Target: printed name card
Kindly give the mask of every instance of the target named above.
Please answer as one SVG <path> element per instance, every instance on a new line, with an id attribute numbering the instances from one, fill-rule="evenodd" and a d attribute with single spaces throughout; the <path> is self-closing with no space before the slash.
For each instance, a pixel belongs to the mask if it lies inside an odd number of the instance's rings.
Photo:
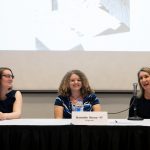
<path id="1" fill-rule="evenodd" d="M 107 125 L 108 121 L 108 113 L 106 112 L 101 112 L 103 111 L 99 112 L 80 112 L 72 111 L 72 116 L 71 123 L 75 125 Z"/>

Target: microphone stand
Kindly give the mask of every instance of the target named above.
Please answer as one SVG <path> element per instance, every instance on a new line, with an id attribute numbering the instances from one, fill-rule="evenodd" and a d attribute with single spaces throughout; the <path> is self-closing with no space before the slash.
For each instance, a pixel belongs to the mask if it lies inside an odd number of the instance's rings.
<path id="1" fill-rule="evenodd" d="M 143 120 L 143 118 L 139 117 L 137 114 L 137 100 L 135 95 L 133 101 L 133 105 L 134 109 L 133 107 L 134 112 L 134 116 L 130 117 L 128 117 L 128 120 L 138 120 L 136 121 L 140 120 Z M 132 104 L 131 103 L 131 105 L 132 105 Z"/>

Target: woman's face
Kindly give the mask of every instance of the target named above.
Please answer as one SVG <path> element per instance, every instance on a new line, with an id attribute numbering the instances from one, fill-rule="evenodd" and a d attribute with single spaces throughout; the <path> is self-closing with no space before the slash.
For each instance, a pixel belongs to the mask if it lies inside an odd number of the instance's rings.
<path id="1" fill-rule="evenodd" d="M 1 86 L 4 88 L 8 89 L 12 88 L 13 78 L 12 74 L 10 70 L 4 70 L 2 74 L 1 82 Z"/>
<path id="2" fill-rule="evenodd" d="M 142 71 L 139 73 L 139 80 L 141 85 L 144 90 L 150 90 L 150 74 L 146 72 Z"/>
<path id="3" fill-rule="evenodd" d="M 79 76 L 75 74 L 72 74 L 70 78 L 70 82 L 69 83 L 71 91 L 80 91 L 80 90 L 82 86 L 82 82 Z"/>

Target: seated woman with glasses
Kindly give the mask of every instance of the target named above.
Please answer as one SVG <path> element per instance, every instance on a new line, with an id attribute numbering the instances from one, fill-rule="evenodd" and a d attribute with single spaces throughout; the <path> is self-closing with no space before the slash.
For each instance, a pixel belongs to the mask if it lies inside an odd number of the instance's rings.
<path id="1" fill-rule="evenodd" d="M 20 91 L 13 90 L 13 81 L 14 77 L 13 73 L 11 69 L 6 67 L 1 67 L 0 70 L 0 120 L 11 119 L 13 119 L 20 118 L 22 111 L 22 95 Z"/>

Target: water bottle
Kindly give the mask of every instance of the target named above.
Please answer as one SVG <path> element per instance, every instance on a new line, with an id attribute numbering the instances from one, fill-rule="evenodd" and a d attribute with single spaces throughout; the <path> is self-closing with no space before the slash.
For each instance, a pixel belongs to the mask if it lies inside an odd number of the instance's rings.
<path id="1" fill-rule="evenodd" d="M 77 99 L 77 103 L 75 105 L 75 111 L 79 111 L 77 112 L 83 111 L 83 100 L 79 99 Z"/>

